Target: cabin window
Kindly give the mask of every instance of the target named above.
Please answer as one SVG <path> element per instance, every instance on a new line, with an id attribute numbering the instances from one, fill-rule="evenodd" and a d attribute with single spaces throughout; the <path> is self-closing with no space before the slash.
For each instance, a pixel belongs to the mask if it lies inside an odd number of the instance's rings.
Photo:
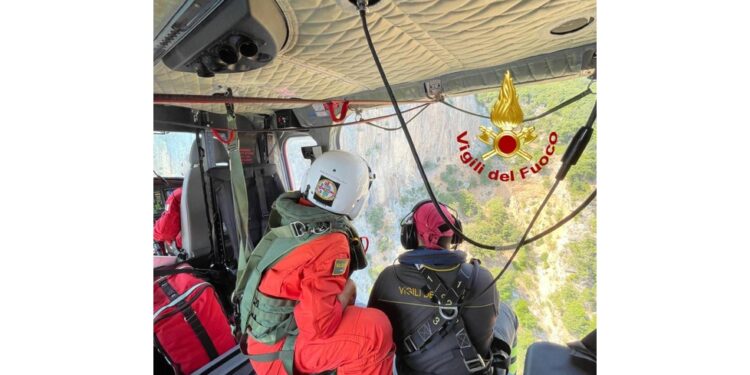
<path id="1" fill-rule="evenodd" d="M 313 146 L 317 145 L 317 142 L 310 136 L 306 135 L 304 136 L 294 136 L 288 139 L 284 143 L 284 155 L 286 163 L 288 177 L 290 184 L 291 190 L 295 190 L 299 188 L 305 173 L 311 164 L 311 160 L 303 158 L 302 147 Z"/>
<path id="2" fill-rule="evenodd" d="M 190 148 L 195 140 L 195 134 L 191 133 L 173 132 L 159 132 L 154 134 L 153 145 L 153 170 L 162 177 L 184 177 L 185 174 L 190 164 L 189 159 Z"/>

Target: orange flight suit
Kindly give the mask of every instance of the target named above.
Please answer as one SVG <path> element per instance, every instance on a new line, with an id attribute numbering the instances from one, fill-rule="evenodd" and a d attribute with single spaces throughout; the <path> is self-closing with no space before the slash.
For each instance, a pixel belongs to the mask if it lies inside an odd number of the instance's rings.
<path id="1" fill-rule="evenodd" d="M 395 349 L 390 322 L 384 313 L 376 309 L 342 305 L 337 298 L 346 284 L 349 265 L 343 274 L 333 275 L 334 264 L 337 259 L 351 259 L 347 236 L 341 233 L 330 233 L 315 239 L 295 249 L 288 255 L 265 272 L 259 286 L 259 291 L 269 296 L 299 301 L 294 310 L 294 314 L 299 330 L 299 335 L 295 344 L 294 371 L 301 374 L 316 373 L 336 369 L 338 375 L 357 374 L 391 374 Z M 280 350 L 285 340 L 269 345 L 258 342 L 249 335 L 246 348 L 250 354 L 265 354 Z M 281 360 L 270 362 L 250 361 L 257 374 L 285 374 Z"/>

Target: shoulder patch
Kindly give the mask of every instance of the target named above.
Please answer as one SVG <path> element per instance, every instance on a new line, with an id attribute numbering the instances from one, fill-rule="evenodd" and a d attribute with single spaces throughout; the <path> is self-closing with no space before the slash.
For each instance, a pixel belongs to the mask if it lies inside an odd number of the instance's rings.
<path id="1" fill-rule="evenodd" d="M 336 259 L 335 262 L 332 274 L 334 276 L 343 275 L 346 271 L 349 264 L 350 259 Z"/>

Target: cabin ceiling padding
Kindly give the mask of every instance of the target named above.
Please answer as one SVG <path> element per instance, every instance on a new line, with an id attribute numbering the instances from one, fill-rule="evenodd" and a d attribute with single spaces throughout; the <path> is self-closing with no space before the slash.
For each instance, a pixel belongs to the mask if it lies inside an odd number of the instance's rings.
<path id="1" fill-rule="evenodd" d="M 596 0 L 571 1 L 519 0 L 504 1 L 488 0 L 441 1 L 437 0 L 382 0 L 368 15 L 370 32 L 390 81 L 401 99 L 423 98 L 425 94 L 418 89 L 423 81 L 438 77 L 449 80 L 442 83 L 448 95 L 490 87 L 498 84 L 502 76 L 501 67 L 516 67 L 517 82 L 544 80 L 578 74 L 585 64 L 583 56 L 592 51 L 581 51 L 579 47 L 596 48 L 596 21 L 577 32 L 561 36 L 551 35 L 550 30 L 566 21 L 582 17 L 596 17 Z M 275 0 L 285 17 L 289 30 L 289 40 L 275 59 L 265 67 L 244 73 L 218 74 L 211 78 L 199 78 L 196 74 L 173 71 L 160 62 L 154 66 L 154 93 L 212 95 L 219 86 L 232 88 L 235 96 L 322 99 L 348 97 L 385 99 L 382 83 L 368 51 L 357 12 L 347 1 L 331 0 Z M 289 105 L 247 105 L 236 105 L 237 113 L 266 113 Z M 189 107 L 221 113 L 224 105 L 201 105 Z M 156 0 L 155 9 L 169 9 L 174 1 Z M 161 12 L 154 17 L 169 17 L 168 12 Z"/>

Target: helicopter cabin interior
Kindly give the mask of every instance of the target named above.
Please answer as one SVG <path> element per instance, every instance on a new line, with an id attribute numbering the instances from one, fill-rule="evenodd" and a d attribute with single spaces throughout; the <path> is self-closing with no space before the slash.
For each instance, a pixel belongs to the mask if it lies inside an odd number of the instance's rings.
<path id="1" fill-rule="evenodd" d="M 307 165 L 320 153 L 341 148 L 342 123 L 362 123 L 361 110 L 391 107 L 391 101 L 370 54 L 354 0 L 154 0 L 154 148 L 167 150 L 154 156 L 154 221 L 163 214 L 169 195 L 181 187 L 181 248 L 162 248 L 155 243 L 155 255 L 174 256 L 197 269 L 213 270 L 211 281 L 226 312 L 232 312 L 231 294 L 234 287 L 240 246 L 232 195 L 231 161 L 225 143 L 237 137 L 247 193 L 249 239 L 255 245 L 263 235 L 273 201 L 285 191 L 294 190 Z M 382 0 L 369 2 L 366 22 L 398 103 L 411 104 L 437 103 L 450 97 L 497 88 L 507 70 L 517 85 L 596 76 L 596 4 L 594 0 L 570 1 L 519 0 L 515 1 L 406 1 Z M 548 344 L 527 355 L 526 374 L 534 375 L 553 373 L 587 374 L 592 368 L 564 370 L 572 360 L 565 346 Z M 252 373 L 248 362 L 236 346 L 202 368 L 196 373 Z M 155 350 L 155 373 L 167 373 L 169 367 Z M 384 155 L 380 158 L 402 158 L 403 168 L 415 168 L 410 155 Z M 228 115 L 235 115 L 235 124 L 229 124 Z"/>

